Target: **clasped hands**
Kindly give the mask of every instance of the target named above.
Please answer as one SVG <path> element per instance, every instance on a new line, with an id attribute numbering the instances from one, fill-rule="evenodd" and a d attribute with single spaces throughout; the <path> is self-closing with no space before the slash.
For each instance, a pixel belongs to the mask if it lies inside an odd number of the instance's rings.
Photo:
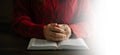
<path id="1" fill-rule="evenodd" d="M 53 23 L 49 24 L 45 26 L 44 25 L 44 30 L 43 30 L 45 38 L 47 39 L 45 40 L 54 41 L 62 41 L 70 38 L 71 34 L 71 28 L 66 24 L 62 24 Z"/>

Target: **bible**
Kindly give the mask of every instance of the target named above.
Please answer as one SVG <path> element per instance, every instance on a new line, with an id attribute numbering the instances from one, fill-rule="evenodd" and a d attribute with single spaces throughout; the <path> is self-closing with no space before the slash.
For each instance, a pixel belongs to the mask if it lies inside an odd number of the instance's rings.
<path id="1" fill-rule="evenodd" d="M 29 50 L 50 50 L 63 49 L 69 49 L 78 50 L 85 49 L 89 49 L 87 45 L 83 39 L 81 38 L 73 39 L 69 39 L 59 42 L 54 42 L 41 39 L 31 38 L 31 39 L 27 48 Z"/>

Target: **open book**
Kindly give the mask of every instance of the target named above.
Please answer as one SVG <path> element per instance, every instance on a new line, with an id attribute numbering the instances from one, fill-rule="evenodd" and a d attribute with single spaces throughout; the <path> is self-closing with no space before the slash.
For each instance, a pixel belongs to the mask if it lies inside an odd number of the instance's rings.
<path id="1" fill-rule="evenodd" d="M 32 38 L 30 41 L 27 49 L 30 50 L 47 50 L 51 49 L 49 50 L 60 49 L 89 49 L 85 42 L 82 38 L 74 39 L 70 39 L 62 41 L 58 43 L 54 42 L 41 39 Z"/>

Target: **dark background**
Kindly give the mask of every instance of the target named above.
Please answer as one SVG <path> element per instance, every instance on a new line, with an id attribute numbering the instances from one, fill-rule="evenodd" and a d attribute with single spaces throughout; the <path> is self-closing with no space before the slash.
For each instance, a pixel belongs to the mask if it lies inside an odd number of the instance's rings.
<path id="1" fill-rule="evenodd" d="M 0 33 L 9 33 L 13 30 L 11 30 L 12 24 L 11 26 L 12 16 L 12 6 L 13 0 L 0 0 Z"/>

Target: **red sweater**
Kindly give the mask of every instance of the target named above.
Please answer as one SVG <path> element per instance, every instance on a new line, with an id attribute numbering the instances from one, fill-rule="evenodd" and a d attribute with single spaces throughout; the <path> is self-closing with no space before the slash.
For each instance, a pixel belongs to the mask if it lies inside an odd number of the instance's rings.
<path id="1" fill-rule="evenodd" d="M 14 30 L 19 34 L 23 36 L 33 38 L 33 37 L 36 38 L 44 38 L 43 32 L 43 28 L 45 24 L 46 25 L 50 23 L 67 24 L 69 25 L 74 35 L 75 33 L 76 37 L 84 37 L 86 35 L 84 30 L 80 16 L 82 10 L 83 2 L 82 0 L 62 0 L 64 1 L 60 0 L 46 0 L 43 2 L 37 2 L 37 0 L 14 0 L 14 6 L 13 19 L 14 17 L 13 24 Z"/>

